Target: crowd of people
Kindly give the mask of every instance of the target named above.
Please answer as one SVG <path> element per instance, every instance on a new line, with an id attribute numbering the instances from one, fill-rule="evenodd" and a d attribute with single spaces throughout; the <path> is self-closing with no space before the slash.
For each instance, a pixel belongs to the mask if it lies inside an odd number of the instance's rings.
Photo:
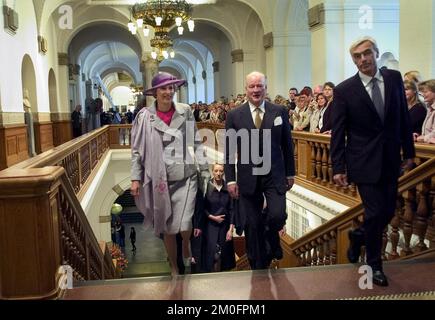
<path id="1" fill-rule="evenodd" d="M 331 134 L 332 118 L 332 108 L 329 108 L 333 100 L 333 91 L 335 87 L 334 83 L 328 81 L 322 85 L 318 85 L 313 89 L 308 86 L 303 87 L 300 91 L 294 87 L 290 88 L 288 94 L 288 100 L 281 95 L 277 95 L 273 100 L 267 95 L 265 100 L 284 107 L 288 111 L 290 124 L 293 130 L 298 131 L 304 131 L 314 133 Z M 435 143 L 435 115 L 433 115 L 435 87 L 435 78 L 427 81 L 422 81 L 418 71 L 411 71 L 404 74 L 404 86 L 411 123 L 412 130 L 415 141 L 422 143 Z M 227 99 L 223 97 L 209 105 L 201 102 L 190 104 L 193 111 L 196 122 L 224 125 L 227 117 L 228 112 L 247 102 L 246 94 L 238 94 L 236 99 Z"/>

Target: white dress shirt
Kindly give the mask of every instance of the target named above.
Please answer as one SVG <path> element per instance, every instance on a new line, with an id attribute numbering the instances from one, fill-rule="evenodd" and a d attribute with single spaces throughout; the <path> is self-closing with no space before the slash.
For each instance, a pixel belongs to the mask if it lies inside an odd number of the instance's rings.
<path id="1" fill-rule="evenodd" d="M 372 99 L 372 82 L 371 84 L 372 77 L 366 75 L 361 72 L 359 72 L 359 76 L 367 92 Z M 374 77 L 377 78 L 378 85 L 380 89 L 382 97 L 384 103 L 385 105 L 385 85 L 384 80 L 381 74 L 379 69 L 378 69 Z"/>
<path id="2" fill-rule="evenodd" d="M 251 115 L 254 123 L 255 125 L 255 120 L 257 112 L 255 111 L 258 108 L 255 106 L 249 102 L 249 108 L 250 106 Z M 264 99 L 263 101 L 259 107 L 260 109 L 260 117 L 262 121 L 265 113 L 265 104 Z"/>

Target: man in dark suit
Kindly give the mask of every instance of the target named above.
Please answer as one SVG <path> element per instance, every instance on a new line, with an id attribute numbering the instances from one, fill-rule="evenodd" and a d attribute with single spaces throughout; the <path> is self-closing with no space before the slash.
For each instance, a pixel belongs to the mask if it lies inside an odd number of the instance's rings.
<path id="1" fill-rule="evenodd" d="M 226 123 L 225 173 L 228 191 L 233 198 L 239 199 L 238 210 L 246 238 L 247 255 L 252 269 L 263 269 L 268 267 L 272 259 L 282 259 L 282 253 L 279 238 L 279 232 L 284 230 L 286 218 L 286 192 L 293 186 L 295 172 L 293 148 L 288 113 L 284 108 L 265 101 L 267 87 L 265 75 L 258 72 L 253 72 L 246 77 L 246 90 L 248 102 L 233 110 L 228 113 Z M 266 217 L 261 216 L 265 197 L 268 209 Z M 237 177 L 234 160 L 237 151 Z"/>
<path id="2" fill-rule="evenodd" d="M 332 117 L 331 157 L 333 167 L 334 181 L 341 186 L 347 186 L 349 181 L 356 183 L 365 210 L 363 226 L 349 232 L 350 246 L 347 253 L 349 261 L 353 263 L 358 262 L 362 245 L 366 245 L 366 260 L 373 272 L 373 283 L 382 286 L 388 286 L 388 280 L 383 272 L 381 255 L 382 241 L 382 233 L 394 215 L 398 187 L 397 183 L 401 168 L 401 149 L 405 160 L 402 166 L 411 167 L 415 154 L 407 106 L 401 74 L 395 70 L 378 69 L 376 59 L 379 55 L 379 50 L 375 40 L 369 37 L 364 37 L 353 44 L 349 50 L 352 58 L 359 71 L 356 75 L 344 81 L 334 89 Z"/>

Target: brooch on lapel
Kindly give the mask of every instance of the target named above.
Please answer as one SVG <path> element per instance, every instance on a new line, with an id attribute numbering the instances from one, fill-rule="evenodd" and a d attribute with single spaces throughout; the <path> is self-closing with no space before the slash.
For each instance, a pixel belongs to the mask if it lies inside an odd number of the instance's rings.
<path id="1" fill-rule="evenodd" d="M 155 120 L 155 116 L 156 115 L 152 114 L 150 116 L 150 122 L 154 122 Z"/>
<path id="2" fill-rule="evenodd" d="M 162 178 L 159 183 L 155 187 L 158 192 L 162 194 L 168 192 L 168 187 L 166 181 L 165 182 Z"/>

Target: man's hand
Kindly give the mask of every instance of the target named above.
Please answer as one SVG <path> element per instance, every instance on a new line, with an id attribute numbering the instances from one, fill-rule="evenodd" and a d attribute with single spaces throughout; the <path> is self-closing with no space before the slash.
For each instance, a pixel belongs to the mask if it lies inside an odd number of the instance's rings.
<path id="1" fill-rule="evenodd" d="M 237 184 L 238 183 L 234 184 L 227 185 L 227 188 L 230 195 L 233 199 L 238 199 L 239 197 L 239 189 Z"/>
<path id="2" fill-rule="evenodd" d="M 294 183 L 294 178 L 287 178 L 287 190 L 289 190 L 293 187 Z"/>
<path id="3" fill-rule="evenodd" d="M 408 171 L 413 169 L 414 167 L 414 159 L 405 159 L 402 164 L 402 166 L 403 170 Z"/>
<path id="4" fill-rule="evenodd" d="M 345 187 L 347 187 L 349 184 L 347 180 L 347 175 L 345 174 L 335 174 L 333 178 L 334 182 L 340 186 Z"/>
<path id="5" fill-rule="evenodd" d="M 194 229 L 194 230 L 193 234 L 195 238 L 199 237 L 202 233 L 202 230 L 200 229 Z"/>
<path id="6" fill-rule="evenodd" d="M 131 195 L 135 197 L 138 196 L 139 196 L 140 181 L 132 181 L 131 186 Z"/>

